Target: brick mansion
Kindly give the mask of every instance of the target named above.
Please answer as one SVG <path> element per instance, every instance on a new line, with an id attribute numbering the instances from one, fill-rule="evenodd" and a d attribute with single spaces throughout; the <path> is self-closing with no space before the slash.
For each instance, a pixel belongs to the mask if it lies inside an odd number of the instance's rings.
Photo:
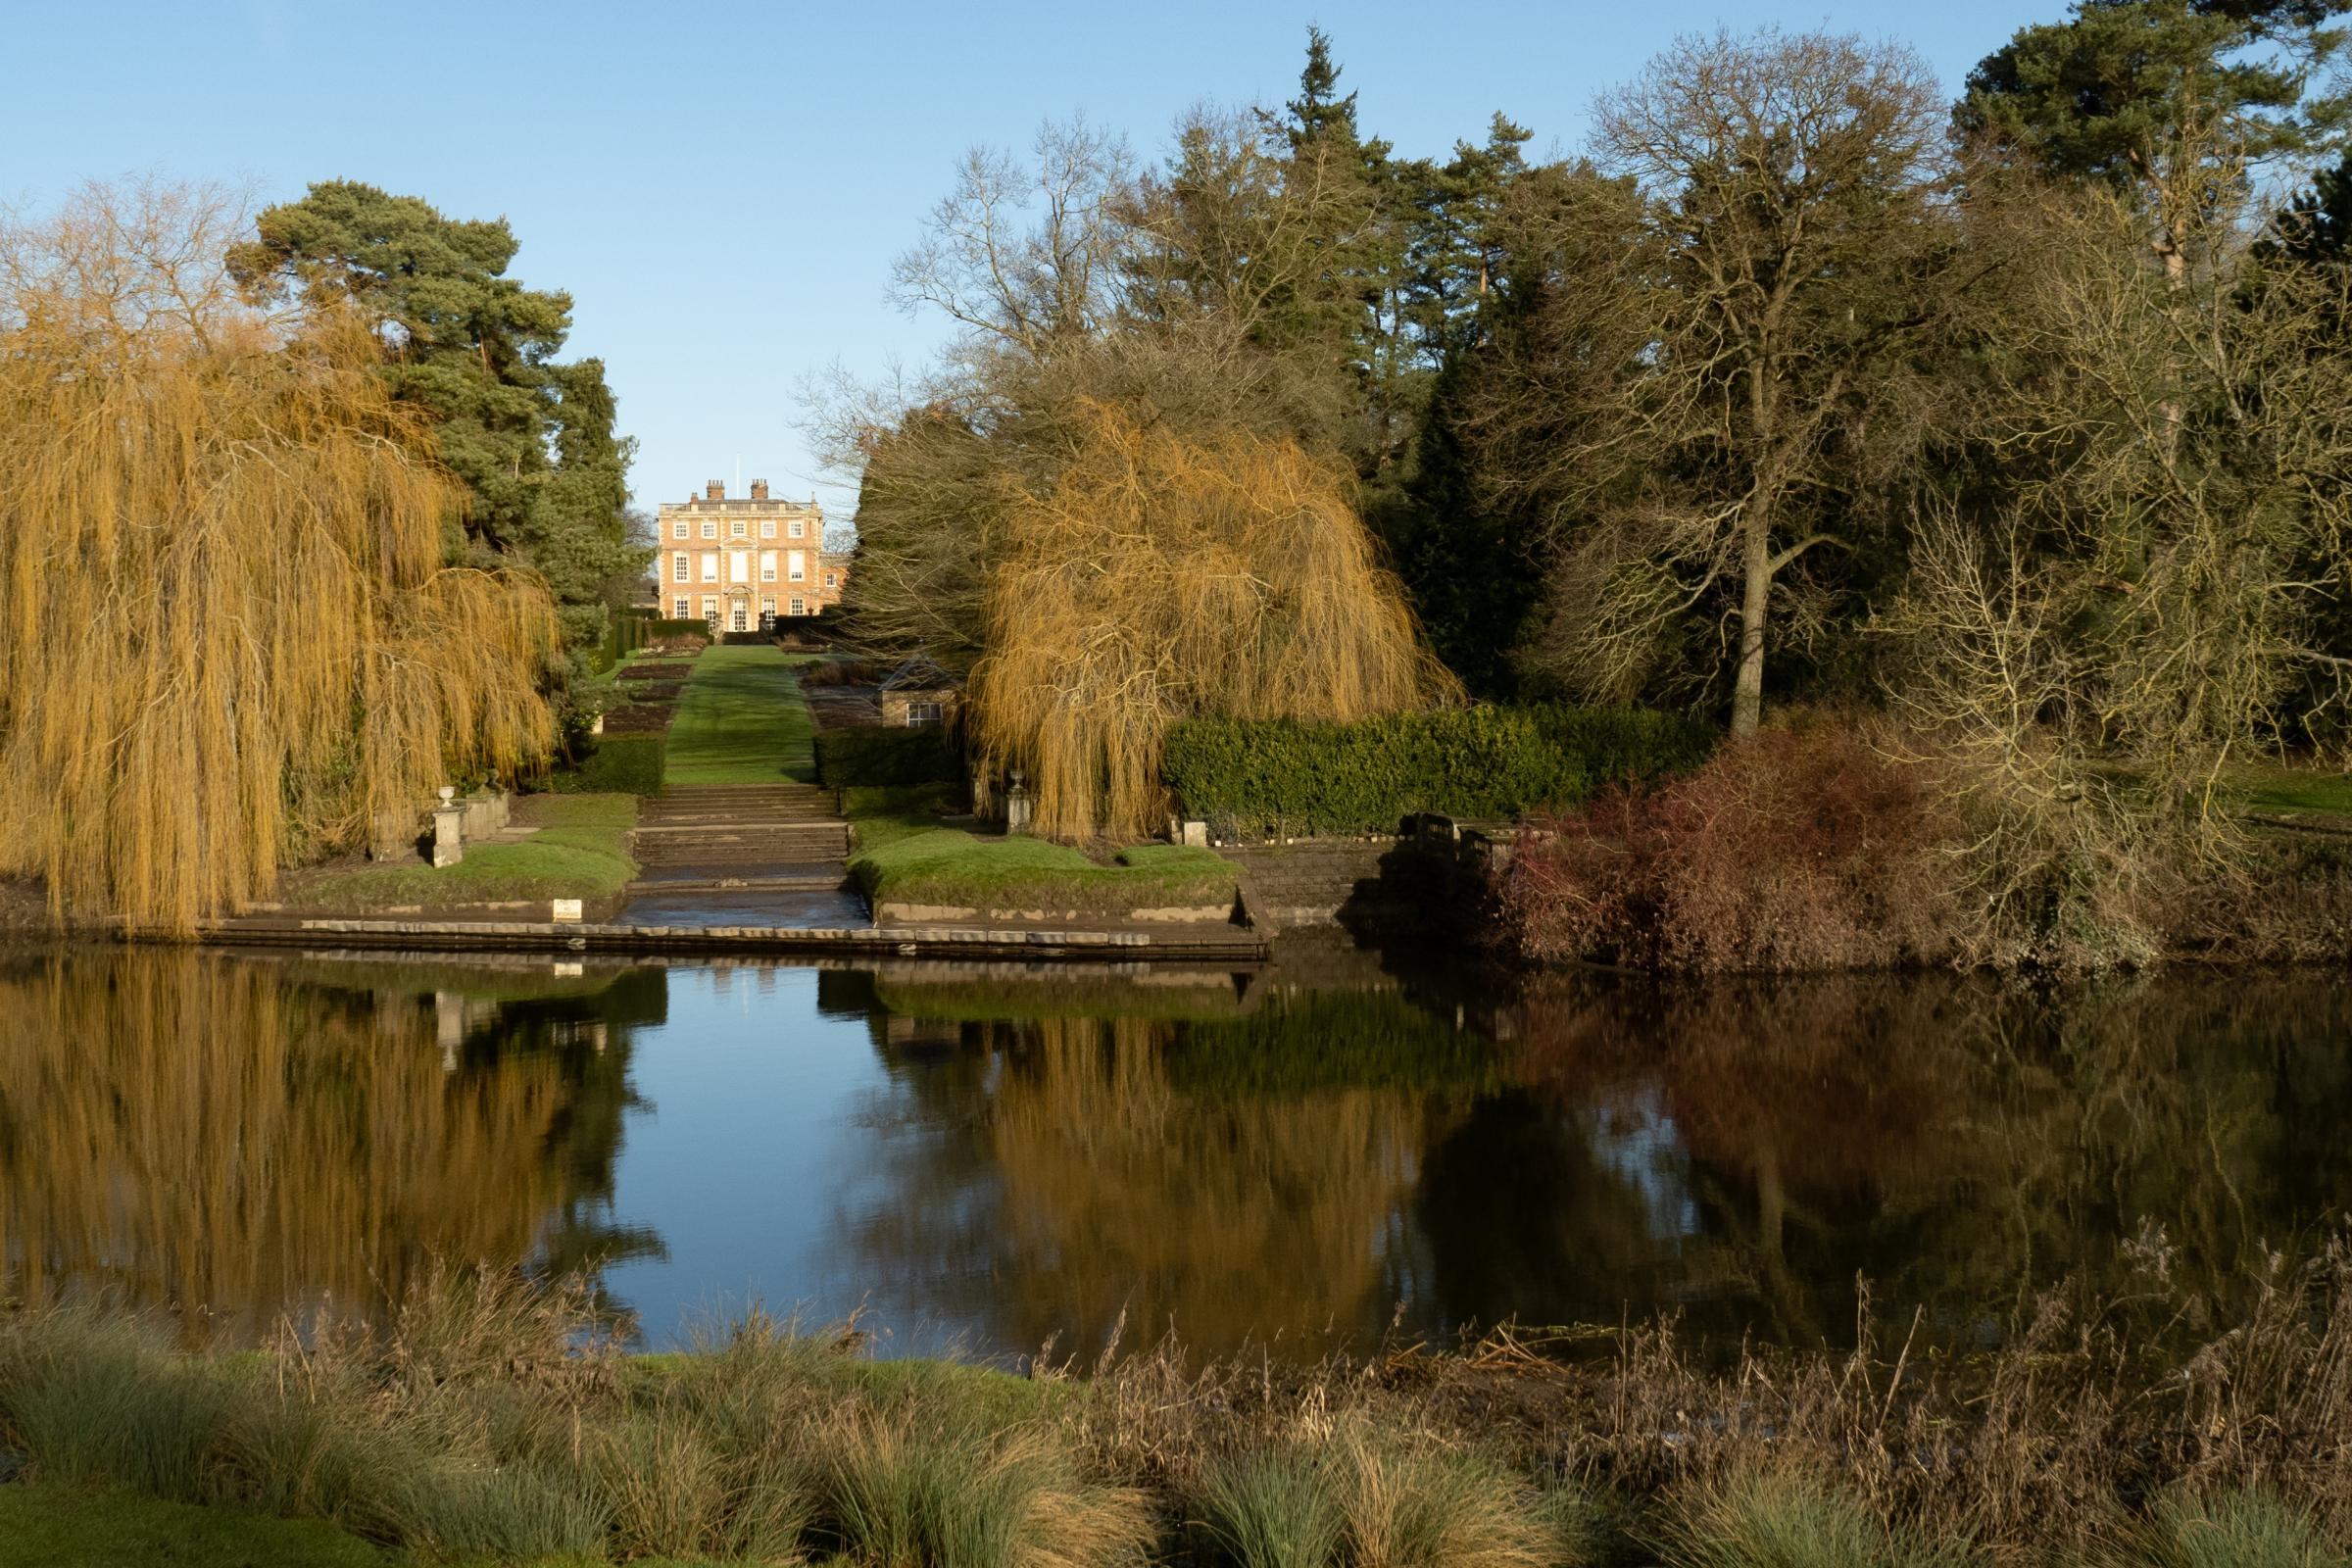
<path id="1" fill-rule="evenodd" d="M 662 503 L 658 510 L 657 604 L 671 619 L 701 618 L 720 630 L 754 631 L 779 617 L 815 615 L 839 603 L 849 567 L 849 556 L 825 552 L 823 511 L 813 499 L 805 503 L 772 500 L 765 480 L 754 480 L 749 499 L 728 499 L 723 483 L 715 480 L 683 503 Z"/>

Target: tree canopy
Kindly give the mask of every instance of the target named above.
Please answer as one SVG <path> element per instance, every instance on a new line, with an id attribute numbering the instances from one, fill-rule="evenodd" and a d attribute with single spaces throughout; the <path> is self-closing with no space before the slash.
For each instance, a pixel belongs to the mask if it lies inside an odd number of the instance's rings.
<path id="1" fill-rule="evenodd" d="M 463 534 L 450 539 L 451 560 L 520 562 L 542 575 L 555 595 L 565 644 L 576 651 L 602 639 L 611 613 L 651 559 L 630 537 L 625 517 L 626 472 L 633 443 L 614 432 L 616 405 L 599 360 L 558 361 L 571 322 L 572 299 L 563 291 L 533 290 L 507 274 L 518 245 L 506 220 L 453 220 L 423 201 L 349 180 L 315 183 L 302 200 L 263 211 L 252 237 L 229 252 L 231 274 L 260 294 L 349 306 L 373 321 L 382 352 L 381 374 L 396 397 L 429 413 L 440 460 L 466 487 Z"/>

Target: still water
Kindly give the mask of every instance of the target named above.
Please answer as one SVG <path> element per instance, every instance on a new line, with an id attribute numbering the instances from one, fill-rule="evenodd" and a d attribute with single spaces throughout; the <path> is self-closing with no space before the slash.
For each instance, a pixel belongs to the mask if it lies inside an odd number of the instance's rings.
<path id="1" fill-rule="evenodd" d="M 2352 1200 L 2352 986 L 2324 973 L 2175 976 L 2050 994 L 1939 976 L 1682 987 L 1391 975 L 1368 954 L 1304 951 L 1247 973 L 425 959 L 178 952 L 70 952 L 0 961 L 0 1292 L 36 1298 L 98 1289 L 245 1336 L 289 1310 L 371 1310 L 442 1257 L 588 1272 L 655 1346 L 754 1299 L 826 1323 L 855 1314 L 892 1349 L 1084 1355 L 1175 1333 L 1197 1350 L 1306 1355 L 1394 1334 L 1444 1339 L 1482 1325 L 1608 1326 L 1671 1311 L 1701 1335 L 1809 1344 L 1851 1340 L 1860 1278 L 1884 1312 L 1954 1347 L 1985 1342 L 2051 1287 L 2229 1292 L 2273 1251 L 2308 1249 Z"/>

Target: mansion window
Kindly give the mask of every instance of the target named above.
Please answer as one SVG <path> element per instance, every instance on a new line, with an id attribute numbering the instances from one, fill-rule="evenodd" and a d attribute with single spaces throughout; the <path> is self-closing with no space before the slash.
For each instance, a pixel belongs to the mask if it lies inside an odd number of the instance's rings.
<path id="1" fill-rule="evenodd" d="M 689 572 L 688 556 L 682 552 L 672 556 L 672 581 L 683 582 L 689 580 Z"/>
<path id="2" fill-rule="evenodd" d="M 744 605 L 738 602 L 731 607 L 731 614 L 730 629 L 739 632 L 747 630 L 747 611 Z"/>
<path id="3" fill-rule="evenodd" d="M 806 614 L 805 603 L 803 599 L 796 597 L 789 600 L 789 612 L 792 616 L 802 616 Z"/>
<path id="4" fill-rule="evenodd" d="M 747 522 L 742 519 L 734 519 L 731 525 L 731 536 L 737 538 L 747 537 Z"/>
<path id="5" fill-rule="evenodd" d="M 772 583 L 777 580 L 775 551 L 761 551 L 760 556 L 760 581 Z"/>
<path id="6" fill-rule="evenodd" d="M 702 524 L 701 537 L 707 540 L 717 538 L 715 519 L 706 519 Z"/>
<path id="7" fill-rule="evenodd" d="M 708 621 L 715 622 L 718 614 L 718 600 L 711 596 L 704 596 L 701 601 L 702 618 Z"/>
<path id="8" fill-rule="evenodd" d="M 764 539 L 771 539 L 775 537 L 775 522 L 773 518 L 760 520 L 760 537 Z"/>
<path id="9" fill-rule="evenodd" d="M 706 582 L 714 582 L 718 580 L 718 556 L 714 553 L 705 553 L 702 558 L 702 580 Z"/>
<path id="10" fill-rule="evenodd" d="M 672 617 L 676 619 L 687 619 L 691 613 L 690 600 L 685 597 L 677 597 L 672 600 Z"/>
<path id="11" fill-rule="evenodd" d="M 761 614 L 765 617 L 773 617 L 775 611 L 775 601 L 773 597 L 761 597 L 760 604 Z"/>
<path id="12" fill-rule="evenodd" d="M 673 523 L 673 538 L 681 540 L 689 538 L 689 524 L 683 519 L 679 519 Z"/>
<path id="13" fill-rule="evenodd" d="M 790 537 L 797 539 L 804 537 L 805 523 L 800 520 L 793 520 L 790 525 L 789 531 Z"/>
<path id="14" fill-rule="evenodd" d="M 837 587 L 837 573 L 830 571 L 824 573 L 823 581 L 825 587 L 829 590 Z"/>
<path id="15" fill-rule="evenodd" d="M 806 581 L 804 552 L 795 551 L 788 553 L 788 580 L 795 582 Z"/>

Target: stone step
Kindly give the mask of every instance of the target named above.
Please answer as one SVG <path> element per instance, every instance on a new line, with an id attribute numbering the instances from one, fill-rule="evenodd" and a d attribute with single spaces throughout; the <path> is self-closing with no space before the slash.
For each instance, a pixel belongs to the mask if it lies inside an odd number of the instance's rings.
<path id="1" fill-rule="evenodd" d="M 637 831 L 651 827 L 761 827 L 770 823 L 787 827 L 840 823 L 841 819 L 829 811 L 651 811 L 637 818 Z"/>
<path id="2" fill-rule="evenodd" d="M 835 830 L 828 832 L 712 832 L 709 835 L 672 835 L 635 839 L 629 850 L 642 863 L 662 860 L 836 860 L 849 853 L 849 834 Z"/>

